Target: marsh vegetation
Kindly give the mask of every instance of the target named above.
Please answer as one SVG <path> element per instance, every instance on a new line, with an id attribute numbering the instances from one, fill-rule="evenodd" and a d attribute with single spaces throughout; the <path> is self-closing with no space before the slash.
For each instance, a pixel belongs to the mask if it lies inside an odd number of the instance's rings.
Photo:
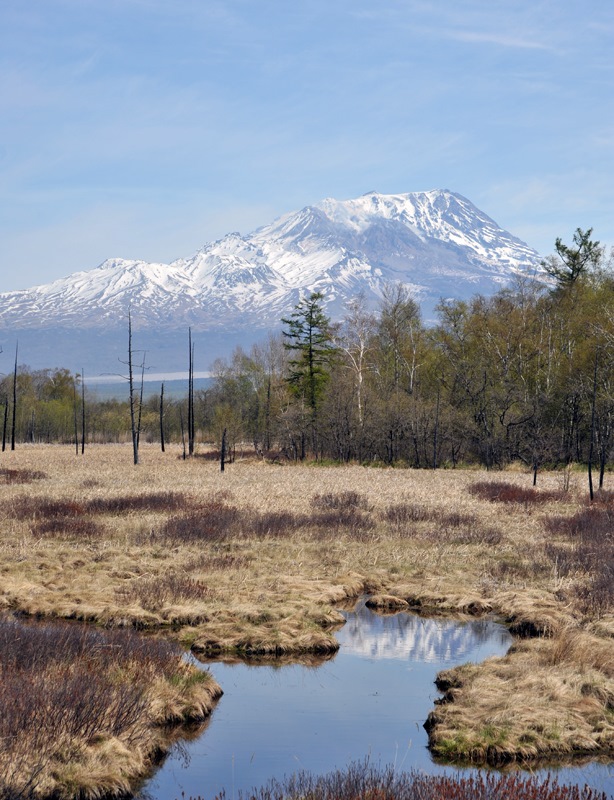
<path id="1" fill-rule="evenodd" d="M 283 781 L 272 781 L 264 786 L 239 795 L 239 800 L 329 800 L 499 800 L 503 798 L 507 800 L 607 800 L 606 795 L 587 788 L 561 786 L 557 783 L 518 775 L 496 776 L 492 774 L 480 774 L 469 777 L 459 777 L 429 776 L 414 772 L 410 773 L 398 772 L 393 767 L 379 768 L 363 762 L 350 765 L 346 770 L 339 770 L 323 776 L 314 776 L 306 772 L 301 772 Z M 227 800 L 227 792 L 222 792 L 214 800 Z"/>
<path id="2" fill-rule="evenodd" d="M 204 654 L 252 655 L 333 652 L 337 646 L 332 631 L 343 622 L 335 604 L 368 591 L 376 606 L 478 615 L 492 612 L 504 619 L 518 638 L 507 656 L 440 675 L 444 698 L 428 719 L 432 752 L 449 759 L 496 764 L 614 753 L 614 620 L 611 589 L 614 506 L 605 492 L 589 507 L 574 474 L 544 473 L 537 489 L 530 488 L 531 475 L 523 472 L 489 473 L 462 470 L 430 472 L 343 466 L 276 465 L 254 458 L 237 461 L 221 476 L 216 462 L 200 459 L 183 460 L 179 449 L 142 445 L 141 465 L 134 469 L 121 446 L 91 446 L 78 458 L 69 446 L 26 446 L 6 454 L 6 469 L 22 476 L 0 484 L 0 605 L 6 613 L 95 623 L 91 636 L 123 636 L 125 655 L 117 666 L 91 653 L 106 652 L 102 644 L 83 645 L 83 669 L 101 668 L 114 685 L 100 692 L 112 708 L 125 676 L 155 674 L 138 700 L 147 711 L 136 729 L 158 729 L 163 719 L 189 717 L 201 690 L 197 681 L 176 677 L 188 669 L 177 656 L 148 655 L 132 637 L 146 629 L 164 634 L 163 654 L 173 640 Z M 153 753 L 137 750 L 137 732 L 115 730 L 111 712 L 96 715 L 110 727 L 74 733 L 49 735 L 52 769 L 31 794 L 95 795 L 101 787 L 126 786 L 112 775 L 124 758 L 142 769 Z M 58 675 L 80 674 L 82 668 L 48 658 L 43 677 L 37 677 L 40 658 L 19 665 L 22 686 L 49 687 Z M 177 699 L 165 704 L 166 691 L 184 684 L 183 711 L 172 715 Z M 31 774 L 4 766 L 1 778 L 7 788 Z M 17 712 L 6 736 L 18 746 L 22 733 Z M 2 676 L 14 686 L 17 660 L 3 667 Z M 92 750 L 103 766 L 86 769 L 83 754 Z M 23 623 L 12 621 L 7 629 L 20 630 Z M 140 686 L 130 676 L 125 686 Z"/>

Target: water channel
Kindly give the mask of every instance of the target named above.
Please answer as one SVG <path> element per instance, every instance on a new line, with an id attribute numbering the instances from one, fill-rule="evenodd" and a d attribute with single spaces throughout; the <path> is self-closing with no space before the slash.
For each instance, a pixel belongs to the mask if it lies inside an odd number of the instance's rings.
<path id="1" fill-rule="evenodd" d="M 512 640 L 505 628 L 491 620 L 460 621 L 442 618 L 426 618 L 404 612 L 387 617 L 374 614 L 361 603 L 354 611 L 345 613 L 347 623 L 337 634 L 341 649 L 334 658 L 309 665 L 257 666 L 241 663 L 212 662 L 208 667 L 225 692 L 205 727 L 190 741 L 181 742 L 142 790 L 140 797 L 161 800 L 201 795 L 208 800 L 223 788 L 231 799 L 240 792 L 303 769 L 319 775 L 369 757 L 371 763 L 407 771 L 414 769 L 429 773 L 456 772 L 455 768 L 434 763 L 429 753 L 423 724 L 438 694 L 433 680 L 438 671 L 469 661 L 478 663 L 491 656 L 504 655 Z M 587 784 L 614 796 L 614 765 L 593 764 L 554 771 L 560 783 Z"/>

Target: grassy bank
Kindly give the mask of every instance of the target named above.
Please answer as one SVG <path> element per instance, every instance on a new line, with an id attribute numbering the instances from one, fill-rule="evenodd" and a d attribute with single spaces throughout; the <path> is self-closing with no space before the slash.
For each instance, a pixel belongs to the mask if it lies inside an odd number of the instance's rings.
<path id="1" fill-rule="evenodd" d="M 528 474 L 489 474 L 467 470 L 430 472 L 354 467 L 278 466 L 255 460 L 235 463 L 220 474 L 216 463 L 204 459 L 180 460 L 178 451 L 162 454 L 155 448 L 143 448 L 141 465 L 133 467 L 127 446 L 90 447 L 82 458 L 69 448 L 36 446 L 4 454 L 4 468 L 11 473 L 0 484 L 0 606 L 32 615 L 86 620 L 110 627 L 161 628 L 202 654 L 271 654 L 328 653 L 337 648 L 332 632 L 342 621 L 334 605 L 369 590 L 381 608 L 416 608 L 437 613 L 496 613 L 504 617 L 519 638 L 509 655 L 475 668 L 461 668 L 440 677 L 445 699 L 430 718 L 430 743 L 435 752 L 447 757 L 497 763 L 582 753 L 614 753 L 614 626 L 612 584 L 614 502 L 607 493 L 590 509 L 579 486 L 555 474 L 540 476 L 540 488 L 532 491 Z"/>
<path id="2" fill-rule="evenodd" d="M 0 694 L 3 703 L 0 718 L 0 797 L 5 798 L 52 797 L 57 798 L 116 796 L 128 794 L 135 780 L 147 774 L 154 762 L 173 742 L 173 725 L 204 720 L 221 691 L 209 674 L 184 663 L 181 650 L 171 642 L 126 631 L 102 631 L 79 625 L 26 624 L 8 616 L 0 620 Z"/>

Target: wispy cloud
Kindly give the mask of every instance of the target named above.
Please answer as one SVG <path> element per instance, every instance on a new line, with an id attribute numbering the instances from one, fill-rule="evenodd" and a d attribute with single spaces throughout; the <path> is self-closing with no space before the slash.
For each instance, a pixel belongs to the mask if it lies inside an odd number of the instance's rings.
<path id="1" fill-rule="evenodd" d="M 507 48 L 551 51 L 555 49 L 552 45 L 532 38 L 520 37 L 492 31 L 446 30 L 445 29 L 439 32 L 446 38 L 462 42 L 481 44 L 489 44 Z"/>

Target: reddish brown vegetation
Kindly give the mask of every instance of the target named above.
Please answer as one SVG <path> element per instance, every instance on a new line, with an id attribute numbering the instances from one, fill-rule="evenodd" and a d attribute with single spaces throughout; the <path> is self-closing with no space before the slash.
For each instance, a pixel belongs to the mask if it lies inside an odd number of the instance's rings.
<path id="1" fill-rule="evenodd" d="M 44 479 L 48 477 L 46 473 L 38 470 L 2 468 L 0 471 L 0 483 L 9 484 L 27 484 L 35 481 Z"/>
<path id="2" fill-rule="evenodd" d="M 172 679 L 178 673 L 180 650 L 175 644 L 152 638 L 141 638 L 128 631 L 98 631 L 74 624 L 26 625 L 9 618 L 0 619 L 0 694 L 2 698 L 2 713 L 0 717 L 0 797 L 34 796 L 41 775 L 48 771 L 50 763 L 75 746 L 74 742 L 91 743 L 101 737 L 119 737 L 129 745 L 143 734 L 143 723 L 148 720 L 148 688 L 155 676 Z"/>
<path id="3" fill-rule="evenodd" d="M 565 498 L 564 491 L 542 490 L 524 487 L 512 483 L 499 481 L 480 481 L 471 485 L 468 489 L 469 493 L 481 499 L 493 502 L 512 503 L 531 505 L 559 501 Z"/>
<path id="4" fill-rule="evenodd" d="M 515 773 L 510 775 L 495 775 L 491 773 L 479 773 L 466 777 L 460 776 L 431 776 L 416 772 L 404 773 L 395 771 L 393 767 L 376 768 L 364 763 L 350 765 L 346 770 L 341 770 L 319 777 L 303 772 L 285 779 L 281 782 L 273 780 L 261 788 L 238 794 L 241 800 L 361 800 L 607 800 L 605 793 L 586 788 L 563 786 L 550 779 L 544 780 Z M 217 795 L 216 800 L 226 800 L 227 796 L 224 791 Z"/>
<path id="5" fill-rule="evenodd" d="M 545 552 L 556 565 L 560 574 L 568 575 L 580 572 L 586 573 L 586 579 L 582 584 L 576 587 L 574 593 L 584 611 L 598 615 L 614 607 L 614 508 L 600 505 L 582 509 L 571 517 L 557 516 L 546 518 L 543 523 L 549 533 L 556 536 L 564 536 L 570 540 L 570 545 L 548 544 Z"/>
<path id="6" fill-rule="evenodd" d="M 312 507 L 318 509 L 329 509 L 341 510 L 356 509 L 369 510 L 370 506 L 367 498 L 356 491 L 348 490 L 343 492 L 319 494 L 314 495 L 311 502 Z"/>
<path id="7" fill-rule="evenodd" d="M 144 609 L 155 611 L 167 604 L 194 600 L 199 601 L 211 598 L 213 594 L 212 590 L 202 582 L 191 578 L 186 575 L 180 575 L 173 573 L 169 573 L 163 576 L 132 581 L 129 585 L 116 589 L 115 593 L 120 602 L 139 602 Z"/>

